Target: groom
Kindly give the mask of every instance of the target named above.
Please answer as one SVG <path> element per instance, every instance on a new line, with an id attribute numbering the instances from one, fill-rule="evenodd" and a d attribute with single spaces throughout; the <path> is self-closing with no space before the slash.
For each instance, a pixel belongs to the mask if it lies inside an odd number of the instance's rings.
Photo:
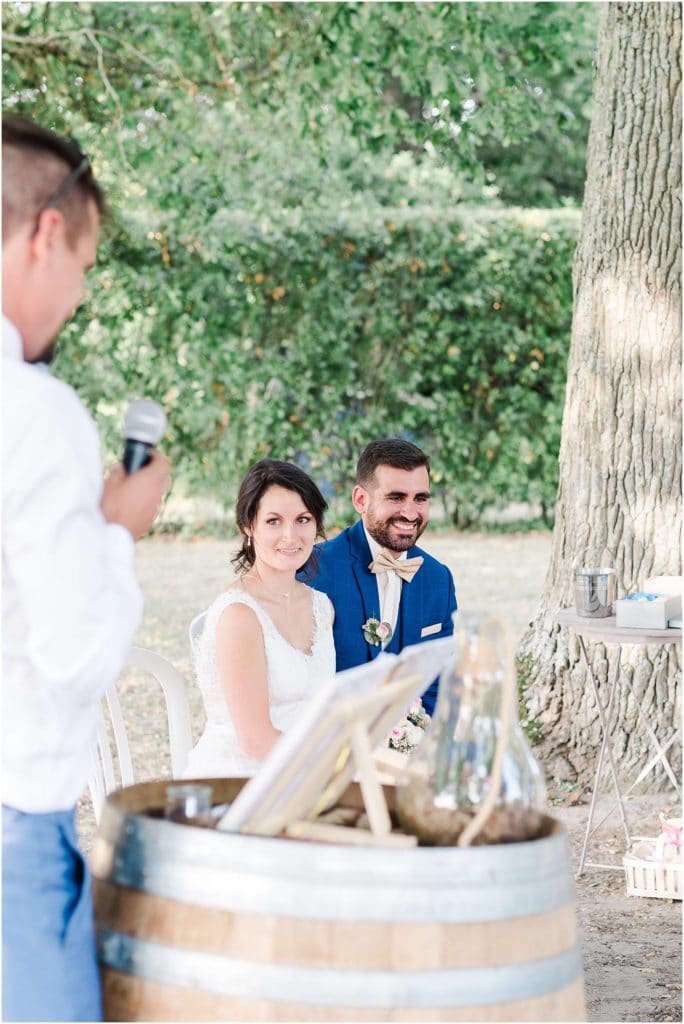
<path id="1" fill-rule="evenodd" d="M 429 459 L 421 449 L 404 439 L 392 438 L 370 442 L 359 459 L 352 502 L 361 520 L 316 550 L 320 568 L 309 584 L 328 595 L 335 609 L 334 635 L 338 672 L 372 660 L 383 650 L 398 654 L 404 647 L 452 634 L 456 599 L 452 575 L 447 567 L 415 545 L 428 524 L 430 493 Z M 424 709 L 432 715 L 437 695 L 437 680 L 423 694 Z M 371 619 L 379 620 L 380 625 L 372 626 Z"/>

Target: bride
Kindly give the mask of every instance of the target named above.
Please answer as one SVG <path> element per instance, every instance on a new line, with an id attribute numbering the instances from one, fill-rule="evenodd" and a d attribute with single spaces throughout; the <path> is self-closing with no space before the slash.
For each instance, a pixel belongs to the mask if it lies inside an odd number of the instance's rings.
<path id="1" fill-rule="evenodd" d="M 291 727 L 311 693 L 336 671 L 332 629 L 333 609 L 327 596 L 296 580 L 296 572 L 311 564 L 314 542 L 323 535 L 325 500 L 312 480 L 297 465 L 264 458 L 250 469 L 241 483 L 236 506 L 236 520 L 242 536 L 242 547 L 233 559 L 241 578 L 215 599 L 207 612 L 196 660 L 198 682 L 204 699 L 207 719 L 203 734 L 189 755 L 185 777 L 246 776 L 254 774 L 281 734 Z"/>

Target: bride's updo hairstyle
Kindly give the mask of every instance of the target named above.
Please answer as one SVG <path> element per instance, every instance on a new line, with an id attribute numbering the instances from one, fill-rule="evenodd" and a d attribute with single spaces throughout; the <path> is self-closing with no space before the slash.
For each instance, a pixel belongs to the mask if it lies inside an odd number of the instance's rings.
<path id="1" fill-rule="evenodd" d="M 254 546 L 245 531 L 254 525 L 262 497 L 270 487 L 275 486 L 298 493 L 307 510 L 315 519 L 317 529 L 316 538 L 325 539 L 323 519 L 327 503 L 315 483 L 302 469 L 291 463 L 270 459 L 262 459 L 250 468 L 241 483 L 236 504 L 236 523 L 242 535 L 242 546 L 232 560 L 241 574 L 247 572 L 255 562 Z M 318 568 L 314 552 L 298 571 L 306 570 L 308 576 Z"/>

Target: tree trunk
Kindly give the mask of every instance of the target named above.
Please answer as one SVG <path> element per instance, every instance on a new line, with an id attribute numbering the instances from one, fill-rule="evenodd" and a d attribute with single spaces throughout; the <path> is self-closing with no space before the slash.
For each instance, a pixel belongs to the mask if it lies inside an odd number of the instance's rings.
<path id="1" fill-rule="evenodd" d="M 681 11 L 679 3 L 611 3 L 603 9 L 599 33 L 582 224 L 573 270 L 574 311 L 560 454 L 560 479 L 551 560 L 540 606 L 518 650 L 524 699 L 549 776 L 589 784 L 600 740 L 600 722 L 576 637 L 553 622 L 556 609 L 573 606 L 572 563 L 588 547 L 613 552 L 618 576 L 618 596 L 640 588 L 653 575 L 681 573 L 679 547 L 681 523 L 681 96 Z M 667 740 L 680 722 L 679 694 L 680 652 L 674 644 L 663 647 L 622 647 L 622 664 L 659 739 Z M 633 777 L 650 757 L 649 740 L 625 685 L 618 689 L 612 738 L 621 773 Z M 604 702 L 617 665 L 618 647 L 592 644 L 587 647 Z M 682 761 L 679 743 L 670 752 L 676 772 Z M 660 785 L 665 778 L 661 768 L 649 785 Z"/>

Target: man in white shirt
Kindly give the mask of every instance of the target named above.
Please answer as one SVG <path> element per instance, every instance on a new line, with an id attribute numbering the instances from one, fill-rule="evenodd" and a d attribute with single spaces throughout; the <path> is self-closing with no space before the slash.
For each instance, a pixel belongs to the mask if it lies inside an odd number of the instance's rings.
<path id="1" fill-rule="evenodd" d="M 94 943 L 90 880 L 76 841 L 73 811 L 88 779 L 88 748 L 95 735 L 98 701 L 120 672 L 141 615 L 143 599 L 134 574 L 134 542 L 149 529 L 168 485 L 169 463 L 157 453 L 147 467 L 130 476 L 118 465 L 103 484 L 98 435 L 94 423 L 73 390 L 47 372 L 58 331 L 81 301 L 85 271 L 95 262 L 99 222 L 105 204 L 87 159 L 77 146 L 21 117 L 3 117 L 2 541 L 3 825 L 2 897 L 3 909 L 3 1020 L 99 1020 L 101 1001 Z"/>
<path id="2" fill-rule="evenodd" d="M 383 650 L 398 654 L 404 647 L 452 634 L 456 599 L 453 579 L 449 568 L 415 545 L 429 523 L 430 471 L 428 456 L 414 444 L 401 438 L 385 438 L 369 443 L 359 458 L 352 502 L 361 519 L 317 550 L 318 570 L 307 583 L 328 595 L 335 609 L 334 634 L 337 672 L 370 661 Z M 436 680 L 422 696 L 427 712 L 432 715 L 438 693 Z"/>

